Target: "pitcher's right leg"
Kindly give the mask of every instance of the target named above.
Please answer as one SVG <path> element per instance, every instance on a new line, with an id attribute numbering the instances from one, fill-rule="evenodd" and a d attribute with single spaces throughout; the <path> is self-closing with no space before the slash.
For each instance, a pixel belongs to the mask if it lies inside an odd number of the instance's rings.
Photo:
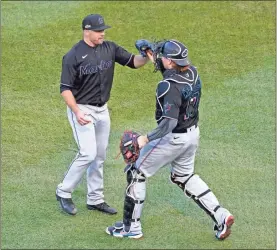
<path id="1" fill-rule="evenodd" d="M 63 211 L 69 214 L 74 215 L 78 212 L 72 200 L 72 193 L 77 186 L 80 182 L 84 174 L 89 166 L 95 158 L 96 154 L 95 131 L 93 122 L 89 123 L 85 126 L 81 126 L 77 121 L 75 116 L 73 112 L 68 108 L 68 118 L 72 128 L 74 137 L 79 149 L 79 151 L 77 155 L 69 167 L 67 172 L 62 182 L 57 186 L 56 193 L 57 200 L 58 200 Z"/>

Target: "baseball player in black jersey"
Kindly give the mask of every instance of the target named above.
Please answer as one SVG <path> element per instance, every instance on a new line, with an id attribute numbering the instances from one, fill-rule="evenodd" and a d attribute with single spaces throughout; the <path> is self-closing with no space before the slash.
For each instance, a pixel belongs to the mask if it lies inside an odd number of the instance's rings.
<path id="1" fill-rule="evenodd" d="M 234 216 L 226 209 L 221 206 L 213 193 L 202 179 L 198 175 L 194 173 L 194 165 L 195 155 L 199 142 L 199 128 L 198 124 L 199 116 L 199 106 L 201 95 L 201 81 L 196 68 L 192 66 L 188 58 L 188 50 L 185 45 L 175 40 L 168 40 L 157 44 L 153 49 L 153 54 L 147 53 L 149 57 L 156 67 L 163 75 L 163 80 L 159 82 L 156 91 L 156 110 L 155 117 L 158 124 L 156 129 L 144 136 L 138 137 L 138 143 L 141 150 L 138 160 L 125 168 L 127 175 L 127 185 L 124 206 L 123 222 L 117 222 L 112 226 L 105 229 L 107 233 L 115 237 L 141 238 L 143 235 L 140 218 L 146 194 L 146 178 L 153 176 L 161 168 L 166 165 L 171 164 L 170 181 L 180 187 L 186 196 L 193 199 L 201 209 L 203 209 L 211 218 L 215 224 L 214 228 L 217 238 L 222 240 L 229 236 L 231 232 L 230 228 L 234 222 Z"/>
<path id="2" fill-rule="evenodd" d="M 90 210 L 98 210 L 110 214 L 115 214 L 116 210 L 112 208 L 104 201 L 103 188 L 103 163 L 106 157 L 106 151 L 108 144 L 110 128 L 110 118 L 107 103 L 109 99 L 113 80 L 115 62 L 123 66 L 127 66 L 131 68 L 138 68 L 146 64 L 149 60 L 145 54 L 137 55 L 133 55 L 115 43 L 110 41 L 104 41 L 105 32 L 110 26 L 105 25 L 103 17 L 98 14 L 92 14 L 85 17 L 82 23 L 83 35 L 83 39 L 73 46 L 71 50 L 63 57 L 61 78 L 60 91 L 67 105 L 67 114 L 79 151 L 73 161 L 70 165 L 61 183 L 57 186 L 56 193 L 57 199 L 60 203 L 62 210 L 71 215 L 75 215 L 77 210 L 72 200 L 72 193 L 81 180 L 83 175 L 87 172 L 87 208 Z M 137 48 L 149 45 L 144 41 L 139 41 L 135 44 Z"/>

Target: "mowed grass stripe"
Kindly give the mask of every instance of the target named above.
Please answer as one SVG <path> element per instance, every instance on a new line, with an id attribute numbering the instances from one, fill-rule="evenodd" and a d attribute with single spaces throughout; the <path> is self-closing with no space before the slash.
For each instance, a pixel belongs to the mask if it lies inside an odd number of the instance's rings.
<path id="1" fill-rule="evenodd" d="M 139 5 L 140 12 L 137 11 L 139 2 L 92 3 L 83 1 L 74 11 L 62 12 L 51 20 L 49 15 L 57 3 L 51 3 L 52 9 L 39 9 L 43 19 L 48 21 L 43 30 L 34 28 L 32 34 L 27 27 L 18 31 L 10 11 L 10 26 L 5 25 L 2 34 L 3 38 L 2 113 L 3 128 L 2 139 L 3 156 L 2 161 L 2 246 L 8 248 L 100 248 L 104 249 L 165 248 L 198 249 L 273 248 L 275 243 L 274 212 L 275 205 L 274 158 L 274 118 L 275 22 L 275 3 L 235 2 L 210 3 L 206 2 L 150 3 L 146 6 Z M 213 237 L 211 220 L 190 200 L 184 198 L 182 192 L 168 181 L 168 169 L 164 168 L 158 175 L 148 180 L 147 199 L 143 213 L 144 240 L 139 242 L 114 239 L 105 235 L 104 228 L 122 217 L 125 182 L 122 160 L 115 160 L 120 135 L 126 127 L 146 132 L 156 126 L 153 119 L 154 96 L 155 86 L 161 75 L 151 73 L 153 67 L 149 64 L 145 68 L 135 71 L 117 66 L 111 99 L 109 103 L 112 119 L 112 130 L 108 157 L 105 167 L 105 194 L 108 202 L 118 208 L 119 214 L 113 217 L 87 211 L 85 207 L 86 184 L 84 180 L 74 194 L 74 199 L 79 210 L 78 217 L 63 216 L 58 209 L 54 194 L 56 186 L 74 155 L 76 149 L 66 117 L 64 104 L 59 95 L 59 75 L 62 55 L 80 38 L 80 19 L 89 12 L 98 12 L 104 15 L 107 23 L 114 27 L 107 32 L 107 38 L 116 41 L 131 51 L 136 52 L 133 46 L 135 40 L 142 37 L 172 37 L 182 40 L 188 45 L 193 62 L 198 68 L 203 81 L 203 97 L 201 103 L 201 142 L 196 162 L 196 172 L 203 176 L 223 204 L 235 214 L 237 219 L 231 238 L 224 242 L 217 242 Z M 163 23 L 163 15 L 172 20 L 174 24 L 171 30 Z M 267 123 L 262 126 L 254 117 L 262 114 Z M 35 14 L 36 7 L 21 6 L 22 14 L 26 7 L 28 11 Z M 125 25 L 126 13 L 136 13 L 128 16 L 129 24 Z M 260 65 L 257 65 L 256 54 L 260 55 Z M 38 16 L 34 15 L 32 21 L 39 20 Z M 19 58 L 15 68 L 14 57 Z M 187 18 L 179 18 L 185 12 Z M 155 25 L 155 32 L 150 24 Z"/>
<path id="2" fill-rule="evenodd" d="M 246 165 L 236 161 L 242 158 L 240 149 L 236 150 L 236 148 L 232 149 L 232 145 L 221 143 L 220 145 L 215 144 L 215 149 L 218 146 L 224 148 L 229 154 L 227 160 L 230 159 L 227 164 L 226 157 L 225 158 L 224 152 L 218 151 L 216 152 L 223 153 L 223 155 L 213 155 L 212 160 L 211 159 L 211 152 L 213 148 L 209 150 L 209 148 L 202 149 L 202 147 L 200 148 L 199 161 L 197 165 L 200 173 L 202 172 L 205 180 L 210 176 L 210 180 L 207 182 L 213 184 L 214 180 L 214 177 L 221 176 L 221 180 L 224 184 L 221 189 L 217 188 L 215 191 L 219 192 L 219 198 L 229 197 L 224 203 L 237 198 L 238 192 L 242 198 L 242 199 L 238 206 L 232 207 L 232 204 L 229 204 L 230 209 L 239 209 L 244 203 L 248 203 L 248 198 L 250 203 L 253 198 L 258 199 L 260 203 L 262 197 L 266 205 L 267 203 L 268 197 L 271 196 L 266 189 L 262 189 L 266 191 L 267 195 L 261 193 L 261 197 L 255 192 L 259 192 L 256 182 L 261 183 L 264 179 L 268 179 L 267 186 L 269 182 L 274 185 L 274 176 L 271 174 L 272 182 L 268 175 L 262 176 L 258 179 L 254 171 L 254 175 L 251 177 L 250 173 L 253 172 L 253 169 L 260 167 L 256 165 L 252 165 L 251 158 L 249 164 L 247 171 L 242 170 L 247 167 Z M 153 207 L 163 204 L 163 207 L 170 207 L 173 203 L 173 216 L 176 211 L 176 204 L 181 203 L 181 205 L 177 206 L 177 210 L 181 215 L 185 209 L 185 214 L 190 216 L 191 213 L 193 215 L 191 221 L 200 219 L 209 225 L 207 217 L 201 212 L 193 211 L 197 207 L 189 203 L 187 204 L 182 199 L 183 195 L 177 191 L 175 186 L 170 188 L 169 191 L 166 191 L 165 184 L 161 190 L 161 183 L 163 183 L 164 178 L 168 179 L 167 178 L 168 173 L 162 174 L 161 178 L 154 182 L 154 184 L 150 182 L 149 189 L 152 189 L 153 195 L 155 199 L 148 197 L 148 201 L 151 205 Z M 113 175 L 116 176 L 116 174 L 120 173 L 123 167 L 121 163 L 114 166 L 109 164 L 114 160 L 109 157 L 111 159 L 108 160 L 106 169 L 113 174 L 108 173 L 108 179 L 111 179 Z M 241 220 L 240 228 L 243 224 L 243 221 L 247 222 L 246 225 L 251 221 L 251 227 L 255 226 L 251 220 L 253 213 L 253 209 L 248 208 L 243 210 L 245 214 L 248 210 L 250 217 Z M 150 209 L 149 216 L 161 216 L 166 211 L 162 210 L 157 211 L 153 209 Z M 81 213 L 85 213 L 86 209 L 82 206 L 84 199 L 77 198 L 77 202 L 79 202 L 81 207 Z M 112 192 L 114 187 L 114 183 L 109 183 L 106 187 L 108 193 Z M 230 177 L 235 177 L 237 172 L 239 172 L 239 176 L 246 177 L 242 180 L 240 185 L 240 179 L 230 179 Z M 247 183 L 247 179 L 255 179 L 255 182 L 252 183 L 245 188 L 245 183 Z M 76 196 L 79 195 L 85 196 L 84 187 L 86 186 L 82 185 L 82 190 L 80 190 Z M 111 135 L 117 135 L 119 138 L 120 131 L 113 130 Z M 122 173 L 118 184 L 124 182 L 125 177 Z M 270 223 L 273 219 L 269 217 L 267 222 L 270 229 Z M 120 196 L 123 189 L 122 185 L 120 185 L 120 191 L 117 197 Z M 112 143 L 110 146 L 116 149 L 117 143 Z M 171 199 L 166 198 L 175 193 L 174 199 Z M 219 165 L 224 163 L 223 167 L 219 166 L 212 166 L 217 163 Z M 206 141 L 208 145 L 214 145 L 211 141 Z M 201 155 L 207 153 L 206 159 L 209 158 L 205 162 L 205 156 Z M 210 172 L 214 172 L 214 175 L 206 175 Z M 274 172 L 273 166 L 272 165 L 269 169 Z M 48 176 L 52 173 L 47 173 L 43 176 Z M 186 212 L 186 206 L 191 210 Z M 226 175 L 226 168 L 228 168 L 228 175 Z M 121 201 L 117 202 L 120 208 Z M 272 203 L 268 208 L 273 208 Z M 261 221 L 258 221 L 258 226 L 260 226 Z M 115 154 L 114 150 L 109 154 Z M 261 175 L 261 170 L 260 169 L 258 175 Z M 270 230 L 267 235 L 272 234 Z M 205 172 L 205 168 L 208 168 L 207 172 Z M 50 188 L 55 183 L 51 183 Z M 43 160 L 42 165 L 46 164 Z M 144 124 L 140 124 L 138 127 L 142 126 Z M 273 190 L 273 186 L 272 189 L 270 187 L 269 190 Z M 114 142 L 117 140 L 114 137 Z M 251 157 L 251 154 L 245 154 L 248 155 Z M 205 130 L 205 126 L 204 128 L 200 130 Z M 251 191 L 256 193 L 252 194 Z M 243 144 L 243 141 L 239 142 Z M 211 163 L 208 163 L 210 159 Z M 112 170 L 111 167 L 115 167 Z M 49 197 L 51 194 L 49 191 Z M 262 222 L 265 223 L 264 219 Z M 247 158 L 245 160 L 247 163 Z M 262 208 L 264 211 L 264 206 Z M 113 200 L 116 202 L 116 199 Z M 261 209 L 261 207 L 257 208 Z M 209 228 L 207 231 L 209 232 Z M 185 205 L 184 207 L 181 206 Z M 235 223 L 238 224 L 239 222 Z"/>

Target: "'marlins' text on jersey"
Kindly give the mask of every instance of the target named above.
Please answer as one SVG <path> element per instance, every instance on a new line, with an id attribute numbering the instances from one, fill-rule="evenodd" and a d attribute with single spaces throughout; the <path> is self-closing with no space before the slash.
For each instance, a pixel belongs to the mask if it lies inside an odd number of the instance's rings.
<path id="1" fill-rule="evenodd" d="M 91 63 L 87 64 L 84 66 L 80 66 L 80 74 L 79 72 L 80 78 L 83 75 L 87 75 L 97 73 L 99 69 L 100 70 L 102 71 L 108 69 L 112 66 L 112 60 L 107 61 L 101 60 L 100 64 L 98 65 L 94 65 Z"/>
<path id="2" fill-rule="evenodd" d="M 198 109 L 201 96 L 201 81 L 195 67 L 191 66 L 185 71 L 176 73 L 176 70 L 167 70 L 164 74 L 164 79 L 158 84 L 156 92 L 156 119 L 158 123 L 165 117 L 175 119 L 179 121 L 177 125 L 172 132 L 179 132 L 185 129 L 197 124 L 199 119 L 199 113 Z"/>
<path id="3" fill-rule="evenodd" d="M 113 80 L 115 63 L 116 62 L 123 66 L 128 65 L 133 55 L 125 50 L 125 49 L 110 41 L 106 41 L 94 47 L 89 46 L 82 40 L 72 47 L 72 48 L 63 58 L 63 65 L 61 77 L 61 91 L 68 89 L 70 89 L 78 104 L 103 105 L 109 100 Z"/>

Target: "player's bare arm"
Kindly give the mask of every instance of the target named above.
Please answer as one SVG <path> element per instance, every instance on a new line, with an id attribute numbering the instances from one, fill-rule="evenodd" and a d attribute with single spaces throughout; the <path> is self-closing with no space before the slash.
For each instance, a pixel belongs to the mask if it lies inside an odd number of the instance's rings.
<path id="1" fill-rule="evenodd" d="M 149 59 L 148 57 L 144 57 L 141 55 L 135 55 L 134 60 L 134 64 L 135 68 L 139 68 L 145 65 L 149 60 Z"/>

